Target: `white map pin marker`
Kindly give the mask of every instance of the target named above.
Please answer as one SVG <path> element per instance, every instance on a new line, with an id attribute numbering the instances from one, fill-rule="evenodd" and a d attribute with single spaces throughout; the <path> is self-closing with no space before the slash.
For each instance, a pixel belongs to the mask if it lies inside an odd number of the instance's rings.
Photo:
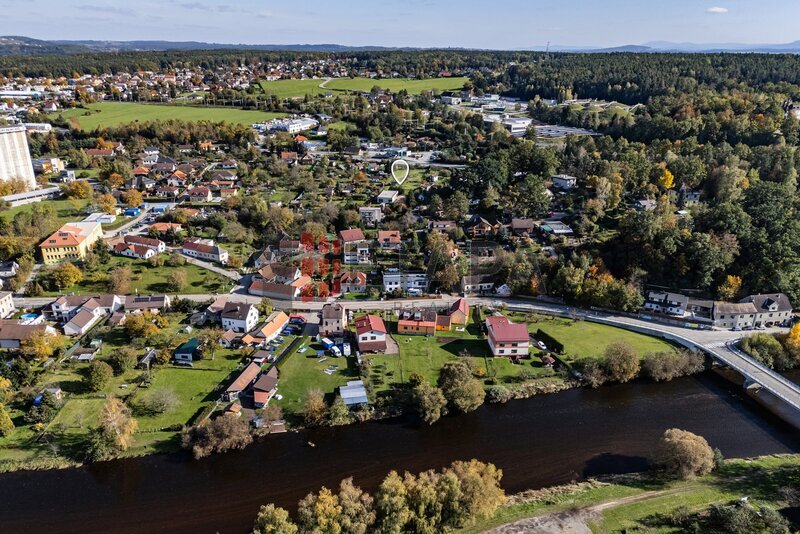
<path id="1" fill-rule="evenodd" d="M 398 185 L 402 185 L 407 178 L 409 174 L 410 170 L 409 164 L 403 159 L 398 159 L 393 162 L 391 168 L 391 172 L 392 176 Z"/>

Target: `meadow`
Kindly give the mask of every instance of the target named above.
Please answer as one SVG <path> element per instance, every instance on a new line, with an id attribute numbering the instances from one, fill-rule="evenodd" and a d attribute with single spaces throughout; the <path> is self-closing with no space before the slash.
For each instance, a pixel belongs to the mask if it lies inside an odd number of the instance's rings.
<path id="1" fill-rule="evenodd" d="M 267 81 L 261 82 L 261 86 L 266 93 L 281 98 L 295 98 L 307 95 L 319 95 L 328 92 L 369 91 L 375 86 L 394 92 L 398 92 L 405 89 L 411 94 L 418 94 L 426 90 L 448 91 L 461 89 L 468 78 L 464 77 L 455 77 L 451 78 L 434 78 L 421 80 L 404 78 L 376 79 L 368 78 L 342 78 L 332 79 L 322 87 L 319 86 L 324 83 L 324 79 L 285 80 Z"/>
<path id="2" fill-rule="evenodd" d="M 171 105 L 111 102 L 87 104 L 85 108 L 78 108 L 66 109 L 52 115 L 60 115 L 66 119 L 75 127 L 85 131 L 109 127 L 113 127 L 134 122 L 163 121 L 172 119 L 186 121 L 195 121 L 206 120 L 216 122 L 225 122 L 248 125 L 282 116 L 283 114 L 233 108 L 179 106 Z"/>

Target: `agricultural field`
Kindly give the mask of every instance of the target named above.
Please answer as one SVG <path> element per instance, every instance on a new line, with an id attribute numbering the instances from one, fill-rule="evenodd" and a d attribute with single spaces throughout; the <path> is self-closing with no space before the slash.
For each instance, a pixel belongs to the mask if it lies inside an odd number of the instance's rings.
<path id="1" fill-rule="evenodd" d="M 113 127 L 134 122 L 159 121 L 174 119 L 185 121 L 194 121 L 207 120 L 217 122 L 227 122 L 248 125 L 282 116 L 282 114 L 269 112 L 245 110 L 233 108 L 177 106 L 172 105 L 108 102 L 85 105 L 89 109 L 79 108 L 67 109 L 53 114 L 60 115 L 69 121 L 74 127 L 86 131 L 107 127 Z"/>

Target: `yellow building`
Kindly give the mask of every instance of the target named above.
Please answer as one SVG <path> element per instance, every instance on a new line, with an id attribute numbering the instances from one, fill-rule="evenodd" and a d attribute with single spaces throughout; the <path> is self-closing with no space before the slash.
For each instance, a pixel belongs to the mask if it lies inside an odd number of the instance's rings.
<path id="1" fill-rule="evenodd" d="M 75 222 L 63 225 L 60 229 L 43 241 L 40 247 L 44 264 L 54 264 L 66 260 L 76 260 L 83 259 L 95 243 L 103 237 L 102 224 L 98 222 Z"/>

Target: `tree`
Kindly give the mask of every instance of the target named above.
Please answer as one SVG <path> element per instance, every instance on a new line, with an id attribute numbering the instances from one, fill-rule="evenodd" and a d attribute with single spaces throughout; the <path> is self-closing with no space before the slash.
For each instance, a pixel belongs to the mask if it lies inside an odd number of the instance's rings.
<path id="1" fill-rule="evenodd" d="M 113 447 L 119 452 L 127 450 L 131 443 L 134 435 L 138 426 L 138 422 L 131 415 L 131 411 L 122 401 L 115 397 L 110 397 L 104 405 L 100 415 L 99 421 L 102 432 Z"/>
<path id="2" fill-rule="evenodd" d="M 113 352 L 108 358 L 108 362 L 113 369 L 115 375 L 120 375 L 129 370 L 134 368 L 137 362 L 137 356 L 133 349 L 129 347 L 122 347 Z"/>
<path id="3" fill-rule="evenodd" d="M 225 452 L 229 450 L 241 449 L 252 443 L 252 437 L 247 420 L 233 415 L 220 415 L 203 426 L 195 426 L 185 431 L 182 437 L 182 447 L 191 450 L 195 459 L 199 459 L 214 453 Z"/>
<path id="4" fill-rule="evenodd" d="M 659 178 L 659 184 L 663 189 L 668 190 L 673 189 L 675 185 L 675 180 L 673 175 L 668 168 L 664 168 Z"/>
<path id="5" fill-rule="evenodd" d="M 693 433 L 675 428 L 666 430 L 660 441 L 654 460 L 660 466 L 670 475 L 683 479 L 691 478 L 695 476 L 707 474 L 714 468 L 714 454 L 712 449 L 704 438 Z"/>
<path id="6" fill-rule="evenodd" d="M 111 293 L 118 294 L 126 294 L 130 292 L 133 274 L 131 267 L 126 265 L 122 265 L 115 268 L 109 273 L 107 281 L 108 289 Z"/>
<path id="7" fill-rule="evenodd" d="M 342 511 L 338 496 L 334 494 L 327 488 L 323 486 L 318 494 L 310 493 L 298 503 L 297 520 L 301 532 L 330 533 L 337 533 L 342 532 L 340 522 Z"/>
<path id="8" fill-rule="evenodd" d="M 624 383 L 636 377 L 640 369 L 640 359 L 635 349 L 629 344 L 625 342 L 615 342 L 608 345 L 604 353 L 605 360 L 604 365 L 610 379 L 615 381 Z"/>
<path id="9" fill-rule="evenodd" d="M 91 184 L 84 180 L 77 180 L 61 186 L 62 193 L 69 199 L 87 199 L 91 198 L 94 192 Z"/>
<path id="10" fill-rule="evenodd" d="M 469 200 L 464 192 L 460 190 L 456 190 L 444 203 L 445 216 L 456 221 L 461 221 L 468 214 L 469 208 Z"/>
<path id="11" fill-rule="evenodd" d="M 133 314 L 127 317 L 124 327 L 128 335 L 133 339 L 147 339 L 159 332 L 160 328 L 155 322 L 154 316 L 148 312 L 138 314 Z"/>
<path id="12" fill-rule="evenodd" d="M 455 526 L 462 526 L 477 518 L 484 518 L 491 517 L 501 505 L 505 503 L 506 498 L 503 490 L 500 486 L 503 472 L 491 463 L 484 463 L 474 459 L 469 461 L 457 461 L 452 464 L 448 471 L 456 475 L 460 482 L 461 497 L 459 501 L 459 508 L 464 511 L 463 519 Z"/>
<path id="13" fill-rule="evenodd" d="M 329 424 L 332 426 L 340 426 L 349 424 L 353 422 L 353 419 L 348 407 L 347 407 L 342 398 L 337 396 L 329 411 Z"/>
<path id="14" fill-rule="evenodd" d="M 406 500 L 407 492 L 403 480 L 396 471 L 391 471 L 384 479 L 380 485 L 375 500 L 375 509 L 378 522 L 376 532 L 383 534 L 399 534 L 405 532 L 405 527 L 412 515 Z"/>
<path id="15" fill-rule="evenodd" d="M 307 392 L 307 396 L 304 405 L 303 414 L 306 424 L 310 426 L 321 426 L 325 421 L 327 413 L 327 405 L 325 402 L 322 392 L 318 389 L 311 389 Z"/>
<path id="16" fill-rule="evenodd" d="M 117 202 L 116 198 L 110 194 L 100 194 L 96 199 L 96 203 L 98 207 L 103 213 L 110 214 L 114 214 L 116 210 Z"/>
<path id="17" fill-rule="evenodd" d="M 89 366 L 86 377 L 87 385 L 91 391 L 101 391 L 109 382 L 113 375 L 113 369 L 107 362 L 94 360 Z"/>
<path id="18" fill-rule="evenodd" d="M 220 340 L 223 334 L 222 329 L 217 327 L 204 329 L 200 335 L 200 338 L 203 356 L 209 355 L 211 360 L 213 360 L 217 350 L 220 346 Z"/>
<path id="19" fill-rule="evenodd" d="M 172 413 L 180 404 L 180 399 L 173 389 L 167 388 L 161 388 L 153 391 L 144 396 L 134 407 L 137 414 L 153 416 L 168 413 Z"/>
<path id="20" fill-rule="evenodd" d="M 722 300 L 731 301 L 737 298 L 741 290 L 742 285 L 742 281 L 741 277 L 734 275 L 727 275 L 724 282 L 717 288 L 718 297 Z"/>
<path id="21" fill-rule="evenodd" d="M 273 311 L 273 305 L 271 299 L 267 297 L 263 297 L 258 305 L 258 309 L 261 314 L 265 316 L 269 316 Z"/>
<path id="22" fill-rule="evenodd" d="M 21 342 L 21 353 L 27 358 L 41 361 L 53 356 L 57 349 L 63 346 L 64 342 L 64 337 L 58 334 L 49 334 L 43 330 L 36 330 L 31 334 L 29 338 Z"/>
<path id="23" fill-rule="evenodd" d="M 440 389 L 431 385 L 427 381 L 423 380 L 413 389 L 413 403 L 420 417 L 426 424 L 430 425 L 439 420 L 446 412 L 447 400 Z"/>
<path id="24" fill-rule="evenodd" d="M 4 405 L 0 402 L 0 436 L 5 436 L 9 434 L 15 428 L 14 424 L 9 415 Z"/>
<path id="25" fill-rule="evenodd" d="M 72 286 L 83 280 L 83 274 L 80 269 L 73 264 L 68 262 L 65 262 L 55 267 L 48 273 L 53 285 L 62 290 Z"/>
<path id="26" fill-rule="evenodd" d="M 32 405 L 25 415 L 25 421 L 31 424 L 42 423 L 48 423 L 55 418 L 62 404 L 51 391 L 45 391 L 42 396 L 38 405 Z"/>
<path id="27" fill-rule="evenodd" d="M 188 285 L 188 273 L 186 269 L 180 268 L 172 271 L 167 277 L 167 284 L 172 291 L 179 292 L 185 290 Z"/>
<path id="28" fill-rule="evenodd" d="M 128 207 L 138 207 L 143 203 L 144 199 L 142 193 L 137 190 L 133 189 L 126 192 L 122 194 L 122 199 Z"/>
<path id="29" fill-rule="evenodd" d="M 376 521 L 376 514 L 374 508 L 374 502 L 373 498 L 359 487 L 354 485 L 352 477 L 342 480 L 340 484 L 338 497 L 341 508 L 341 512 L 339 522 L 343 533 L 356 534 L 367 534 Z"/>
<path id="30" fill-rule="evenodd" d="M 296 534 L 298 530 L 297 526 L 292 522 L 287 511 L 284 509 L 270 504 L 261 506 L 254 525 L 253 534 Z"/>
<path id="31" fill-rule="evenodd" d="M 678 377 L 696 373 L 702 371 L 704 367 L 704 359 L 702 355 L 696 352 L 682 351 L 677 353 L 673 352 L 661 352 L 649 353 L 645 355 L 642 365 L 642 371 L 644 375 L 655 381 L 669 381 Z"/>
<path id="32" fill-rule="evenodd" d="M 438 382 L 444 396 L 452 408 L 461 413 L 467 413 L 473 411 L 483 404 L 485 396 L 485 392 L 480 382 L 473 377 L 471 369 L 467 363 L 459 360 L 446 363 L 441 370 Z"/>

